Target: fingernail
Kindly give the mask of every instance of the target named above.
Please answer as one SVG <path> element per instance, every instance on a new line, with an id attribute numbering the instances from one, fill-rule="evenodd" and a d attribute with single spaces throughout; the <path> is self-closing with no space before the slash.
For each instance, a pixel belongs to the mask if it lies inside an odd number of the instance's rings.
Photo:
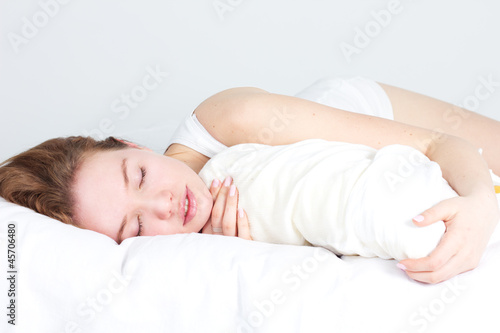
<path id="1" fill-rule="evenodd" d="M 238 213 L 240 218 L 243 218 L 244 216 L 244 212 L 242 208 L 238 208 Z"/>
<path id="2" fill-rule="evenodd" d="M 212 183 L 212 187 L 218 187 L 220 183 L 221 182 L 217 179 L 214 179 Z"/>
<path id="3" fill-rule="evenodd" d="M 419 215 L 413 218 L 413 219 L 415 222 L 419 223 L 424 221 L 424 217 L 421 215 Z"/>
<path id="4" fill-rule="evenodd" d="M 227 176 L 224 182 L 224 186 L 228 187 L 228 185 L 229 187 L 232 181 L 232 178 L 229 176 Z"/>
<path id="5" fill-rule="evenodd" d="M 236 187 L 233 183 L 233 185 L 231 185 L 229 193 L 229 194 L 232 198 L 235 194 L 236 192 Z"/>
<path id="6" fill-rule="evenodd" d="M 407 267 L 406 269 L 406 266 L 400 263 L 399 262 L 396 266 L 401 269 L 401 270 L 406 271 Z"/>

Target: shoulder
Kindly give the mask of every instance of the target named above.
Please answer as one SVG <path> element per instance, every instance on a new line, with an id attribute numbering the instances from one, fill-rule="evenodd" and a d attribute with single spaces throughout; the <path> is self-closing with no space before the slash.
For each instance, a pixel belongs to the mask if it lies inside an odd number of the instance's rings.
<path id="1" fill-rule="evenodd" d="M 208 98 L 196 108 L 195 113 L 200 122 L 213 137 L 227 146 L 231 146 L 239 143 L 252 141 L 247 135 L 248 129 L 259 122 L 260 114 L 266 110 L 263 107 L 263 99 L 271 93 L 261 89 L 252 87 L 239 87 L 225 90 L 218 93 Z"/>
<path id="2" fill-rule="evenodd" d="M 198 120 L 212 137 L 226 146 L 231 146 L 251 140 L 245 137 L 243 129 L 248 122 L 250 115 L 255 113 L 251 112 L 259 96 L 269 93 L 264 90 L 248 87 L 242 87 L 240 88 L 234 88 L 222 91 L 208 98 L 197 107 L 194 112 Z M 172 143 L 165 152 L 164 155 L 182 161 L 198 173 L 209 158 L 196 150 L 185 145 L 177 143 Z M 246 132 L 252 132 L 247 127 Z"/>

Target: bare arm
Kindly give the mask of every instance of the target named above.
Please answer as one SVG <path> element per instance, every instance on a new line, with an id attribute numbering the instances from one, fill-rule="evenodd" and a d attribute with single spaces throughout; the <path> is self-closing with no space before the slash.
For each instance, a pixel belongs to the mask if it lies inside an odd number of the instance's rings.
<path id="1" fill-rule="evenodd" d="M 201 104 L 196 113 L 200 121 L 215 138 L 229 146 L 241 143 L 255 142 L 272 145 L 287 144 L 311 138 L 319 138 L 327 140 L 363 144 L 379 149 L 390 144 L 404 144 L 418 149 L 441 166 L 444 176 L 458 193 L 464 196 L 479 192 L 486 192 L 491 196 L 493 187 L 487 166 L 475 147 L 468 142 L 460 138 L 394 121 L 348 112 L 298 98 L 273 94 L 254 88 L 235 88 L 218 94 Z"/>
<path id="2" fill-rule="evenodd" d="M 253 88 L 236 88 L 217 94 L 200 105 L 196 112 L 200 121 L 215 138 L 229 146 L 241 143 L 254 142 L 272 145 L 287 144 L 311 138 L 319 138 L 328 140 L 364 144 L 378 149 L 391 144 L 404 144 L 418 149 L 440 165 L 444 177 L 461 197 L 444 201 L 422 213 L 423 221 L 415 223 L 422 225 L 430 224 L 442 219 L 448 228 L 445 236 L 436 250 L 429 257 L 400 262 L 411 277 L 421 281 L 435 283 L 476 267 L 499 217 L 498 206 L 487 166 L 475 147 L 467 141 L 457 137 L 397 122 L 344 111 L 297 98 L 272 94 Z"/>

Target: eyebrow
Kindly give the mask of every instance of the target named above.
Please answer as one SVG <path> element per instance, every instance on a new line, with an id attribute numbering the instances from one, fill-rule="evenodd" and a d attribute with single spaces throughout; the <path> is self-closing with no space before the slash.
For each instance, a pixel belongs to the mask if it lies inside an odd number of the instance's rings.
<path id="1" fill-rule="evenodd" d="M 129 184 L 128 172 L 127 171 L 127 158 L 122 159 L 121 167 L 122 173 L 125 186 L 127 188 Z M 118 233 L 118 238 L 117 236 L 118 243 L 119 245 L 122 241 L 121 237 L 122 239 L 124 229 L 127 222 L 127 216 L 125 215 L 122 220 Z"/>

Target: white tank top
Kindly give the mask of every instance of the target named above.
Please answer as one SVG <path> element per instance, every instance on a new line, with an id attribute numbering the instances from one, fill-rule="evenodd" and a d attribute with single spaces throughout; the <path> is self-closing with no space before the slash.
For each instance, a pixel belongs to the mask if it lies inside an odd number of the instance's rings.
<path id="1" fill-rule="evenodd" d="M 210 134 L 197 119 L 196 115 L 192 112 L 175 131 L 170 141 L 169 146 L 174 143 L 178 143 L 193 149 L 206 156 L 211 158 L 218 153 L 224 150 L 228 147 L 215 139 Z"/>

